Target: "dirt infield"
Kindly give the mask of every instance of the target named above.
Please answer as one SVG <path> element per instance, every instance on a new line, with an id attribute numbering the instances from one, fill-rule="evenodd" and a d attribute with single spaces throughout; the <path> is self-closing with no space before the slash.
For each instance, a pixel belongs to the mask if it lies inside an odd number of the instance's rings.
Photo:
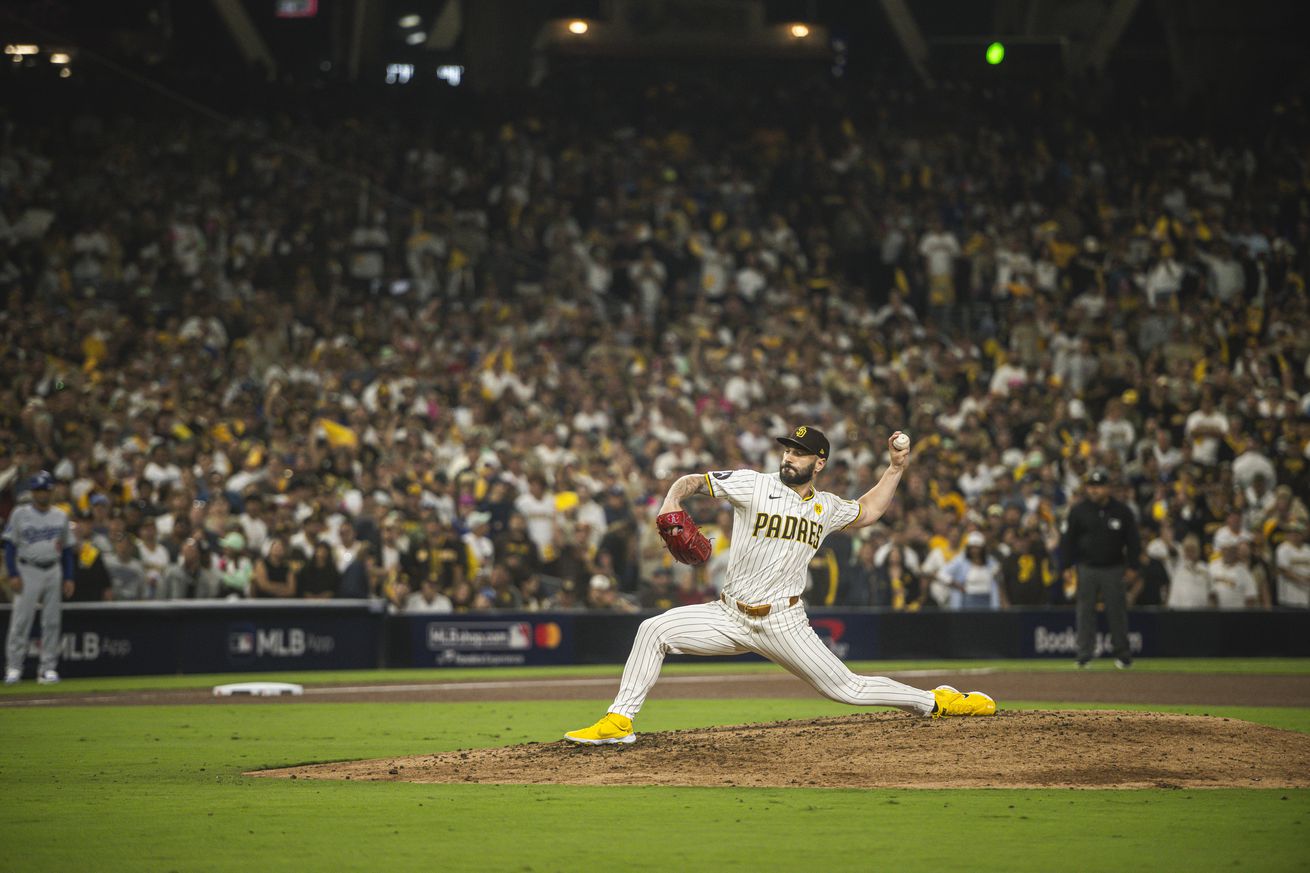
<path id="1" fill-rule="evenodd" d="M 981 667 L 953 673 L 902 671 L 887 674 L 923 689 L 943 683 L 992 693 L 1003 709 L 995 718 L 930 720 L 881 710 L 819 719 L 644 734 L 631 746 L 581 747 L 563 741 L 400 758 L 307 766 L 250 774 L 305 779 L 541 784 L 871 788 L 986 787 L 1140 788 L 1145 787 L 1310 787 L 1310 736 L 1219 717 L 1119 711 L 1005 711 L 1006 700 L 1205 705 L 1310 706 L 1310 677 L 1143 673 L 1106 670 L 1041 672 L 999 671 Z M 303 696 L 275 698 L 214 697 L 208 690 L 5 695 L 0 707 L 284 703 L 343 703 L 579 700 L 578 725 L 590 720 L 617 689 L 618 667 L 613 676 L 309 686 Z M 764 673 L 664 676 L 651 694 L 650 707 L 662 699 L 815 697 L 803 682 L 780 671 Z"/>
<path id="2" fill-rule="evenodd" d="M 1093 788 L 1310 787 L 1310 736 L 1225 718 L 1156 713 L 1104 711 L 1030 711 L 999 714 L 991 718 L 932 720 L 900 714 L 879 713 L 649 734 L 628 746 L 582 747 L 563 741 L 415 756 L 286 768 L 248 774 L 281 778 L 441 783 L 877 788 Z"/>

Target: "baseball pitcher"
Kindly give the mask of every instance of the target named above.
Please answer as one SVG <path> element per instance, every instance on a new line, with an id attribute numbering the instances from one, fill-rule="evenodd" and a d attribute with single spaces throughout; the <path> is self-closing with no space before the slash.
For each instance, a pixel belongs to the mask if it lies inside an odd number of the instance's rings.
<path id="1" fill-rule="evenodd" d="M 42 631 L 38 683 L 51 684 L 59 681 L 57 670 L 60 643 L 62 598 L 73 594 L 73 555 L 68 517 L 63 510 L 52 507 L 50 497 L 54 478 L 44 470 L 33 476 L 29 485 L 32 503 L 17 506 L 11 514 L 2 534 L 6 566 L 11 587 L 16 596 L 11 613 L 7 639 L 5 685 L 12 685 L 20 681 L 32 623 L 38 606 L 42 611 Z"/>
<path id="2" fill-rule="evenodd" d="M 784 447 L 779 471 L 770 475 L 746 469 L 683 476 L 672 485 L 656 521 L 673 557 L 686 563 L 701 563 L 709 556 L 709 544 L 682 508 L 682 501 L 695 493 L 707 493 L 732 505 L 735 514 L 727 575 L 722 595 L 717 601 L 672 609 L 642 623 L 623 673 L 619 691 L 607 714 L 594 725 L 565 734 L 569 741 L 592 745 L 635 742 L 632 721 L 658 677 L 665 656 L 670 652 L 709 656 L 754 652 L 774 661 L 830 699 L 853 705 L 884 705 L 931 717 L 995 714 L 995 700 L 979 692 L 962 693 L 946 685 L 927 692 L 887 678 L 858 675 L 849 670 L 812 629 L 800 597 L 806 588 L 808 563 L 829 533 L 869 526 L 879 519 L 889 507 L 909 459 L 909 439 L 898 431 L 889 439 L 890 465 L 879 482 L 857 500 L 847 500 L 816 488 L 815 482 L 829 458 L 829 442 L 821 431 L 805 425 L 777 441 Z"/>

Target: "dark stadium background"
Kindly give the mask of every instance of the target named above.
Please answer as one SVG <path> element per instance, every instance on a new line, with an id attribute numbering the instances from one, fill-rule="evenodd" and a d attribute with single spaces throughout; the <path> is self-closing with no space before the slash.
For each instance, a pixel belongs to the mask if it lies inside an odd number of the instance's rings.
<path id="1" fill-rule="evenodd" d="M 1112 180 L 1124 199 L 1174 183 L 1178 153 L 1248 152 L 1260 167 L 1259 192 L 1241 191 L 1243 215 L 1276 242 L 1277 278 L 1248 338 L 1256 352 L 1273 339 L 1270 323 L 1304 329 L 1310 231 L 1306 203 L 1306 89 L 1310 82 L 1303 4 L 1289 2 L 960 0 L 910 2 L 546 0 L 126 0 L 97 3 L 36 0 L 0 3 L 0 90 L 5 149 L 53 155 L 94 190 L 96 160 L 114 152 L 112 137 L 81 142 L 77 132 L 86 117 L 131 118 L 148 132 L 123 136 L 139 156 L 177 130 L 234 144 L 234 159 L 275 150 L 329 196 L 350 185 L 368 189 L 368 209 L 382 208 L 392 233 L 388 280 L 406 281 L 400 252 L 413 211 L 438 207 L 405 187 L 405 174 L 372 173 L 370 146 L 394 158 L 411 142 L 484 142 L 473 135 L 543 119 L 565 132 L 604 142 L 630 128 L 656 139 L 685 125 L 699 136 L 706 168 L 720 157 L 749 164 L 751 127 L 766 121 L 801 140 L 812 129 L 827 148 L 842 145 L 847 120 L 866 147 L 916 136 L 949 150 L 951 167 L 969 165 L 978 129 L 1003 131 L 1004 148 L 1027 160 L 1039 135 L 1057 152 L 1075 154 L 1090 134 L 1109 143 L 1113 169 L 1138 175 Z M 1062 640 L 1069 600 L 1055 594 L 1038 609 L 978 617 L 979 637 L 939 632 L 960 615 L 899 616 L 882 630 L 873 655 L 1066 655 L 1065 650 L 1033 652 L 1034 640 Z M 1150 607 L 1134 611 L 1147 653 L 1160 654 L 1304 654 L 1300 615 L 1183 616 Z M 17 329 L 39 301 L 36 278 L 49 250 L 25 246 L 9 294 L 6 361 L 27 364 L 77 339 L 60 333 L 96 302 L 96 290 L 47 300 L 59 317 Z M 1206 313 L 1199 351 L 1214 355 L 1216 324 L 1245 325 L 1249 312 L 1214 305 L 1203 292 L 1209 243 L 1196 228 L 1209 216 L 1166 217 L 1155 202 L 1136 207 L 1152 252 L 1184 246 L 1190 276 L 1183 313 L 1194 303 Z M 1290 423 L 1243 420 L 1277 466 L 1277 482 L 1305 506 L 1310 474 L 1297 457 L 1305 411 Z M 855 258 L 853 268 L 877 279 L 825 297 L 829 276 L 809 277 L 814 323 L 884 305 L 892 282 Z M 511 303 L 513 282 L 537 283 L 549 267 L 541 250 L 508 246 L 479 265 Z M 154 298 L 122 298 L 128 326 L 158 326 L 185 315 L 196 289 L 178 285 Z M 387 630 L 375 614 L 360 659 L 404 663 L 423 640 L 407 626 Z M 580 659 L 620 658 L 627 622 L 579 619 L 576 639 L 597 641 Z M 933 534 L 932 513 L 950 501 L 907 481 L 896 509 L 922 518 L 914 545 L 923 550 Z M 892 427 L 907 426 L 920 439 L 933 433 L 934 414 L 906 407 L 903 390 L 894 397 L 899 421 L 877 420 L 862 437 L 884 439 Z M 968 507 L 960 520 L 1000 540 L 1014 531 L 999 500 Z M 298 314 L 322 329 L 357 329 L 352 310 L 309 297 Z M 36 391 L 26 376 L 13 376 L 14 400 L 47 399 L 72 421 L 79 417 L 62 381 Z M 944 205 L 913 191 L 904 198 L 920 233 L 935 212 L 954 220 L 970 207 L 963 195 Z M 614 320 L 592 319 L 575 335 L 555 337 L 574 359 L 611 334 Z M 815 568 L 815 599 L 864 608 L 826 568 Z M 35 439 L 15 408 L 0 411 L 4 448 L 28 446 Z M 85 202 L 65 191 L 56 232 L 65 243 L 82 222 Z M 158 169 L 169 198 L 186 192 L 187 159 L 161 159 Z M 904 264 L 912 304 L 928 319 L 920 259 L 910 248 Z M 796 207 L 806 239 L 838 210 L 808 202 Z M 626 497 L 647 504 L 659 483 L 646 463 Z M 1051 320 L 1110 341 L 1105 325 L 1056 312 Z M 69 610 L 68 627 L 95 634 L 100 612 Z M 644 568 L 621 579 L 624 593 L 636 600 L 653 574 Z M 1144 381 L 1114 395 L 1141 411 L 1150 398 Z M 1096 256 L 1107 242 L 1090 232 L 1062 241 Z M 136 335 L 124 328 L 115 339 L 124 371 L 132 361 Z M 514 312 L 529 326 L 553 303 L 549 295 Z M 1165 518 L 1211 537 L 1223 520 Z M 770 209 L 805 185 L 782 172 Z M 962 341 L 976 339 L 990 357 L 1008 337 L 965 332 Z M 916 640 L 953 640 L 967 650 L 918 651 Z M 726 307 L 723 323 L 748 326 L 753 309 Z M 316 157 L 294 140 L 309 129 L 323 136 Z M 1252 397 L 1239 382 L 1219 386 L 1235 406 Z M 831 486 L 869 485 L 835 464 Z M 1219 482 L 1241 446 L 1234 444 L 1207 477 Z M 1004 62 L 988 65 L 984 50 L 994 41 L 1005 44 Z M 24 451 L 23 464 L 59 462 L 58 454 Z M 360 329 L 382 366 L 376 323 Z M 1296 373 L 1289 389 L 1305 404 L 1307 373 Z M 633 341 L 659 358 L 653 328 Z M 384 307 L 377 284 L 368 288 L 370 318 Z M 292 296 L 288 286 L 259 289 L 278 302 Z M 1060 394 L 1056 385 L 1027 398 L 1045 404 Z M 163 511 L 122 501 L 115 513 Z M 928 356 L 952 345 L 934 336 L 925 343 Z M 1084 470 L 1076 457 L 1061 472 L 1074 481 Z M 1204 509 L 1205 497 L 1188 494 L 1187 511 Z M 472 525 L 472 515 L 461 506 L 457 533 Z M 2 497 L 11 506 L 21 490 L 10 481 Z M 1026 401 L 1015 401 L 1005 415 L 1023 417 Z M 738 409 L 732 427 L 743 427 L 753 413 Z M 684 298 L 669 306 L 684 315 L 695 301 Z M 140 189 L 157 184 L 156 174 L 142 172 Z M 621 40 L 611 31 L 623 21 L 633 30 Z M 462 388 L 450 379 L 442 388 L 453 399 Z M 1043 194 L 1062 190 L 1055 171 Z M 832 558 L 845 571 L 853 555 Z M 225 625 L 206 629 L 221 642 Z M 256 312 L 235 318 L 247 328 Z"/>

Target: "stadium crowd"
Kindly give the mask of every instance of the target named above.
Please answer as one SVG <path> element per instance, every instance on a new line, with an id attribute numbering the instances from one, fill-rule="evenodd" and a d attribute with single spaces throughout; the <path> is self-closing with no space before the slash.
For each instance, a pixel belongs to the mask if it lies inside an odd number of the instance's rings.
<path id="1" fill-rule="evenodd" d="M 706 499 L 694 509 L 715 540 L 715 556 L 701 569 L 671 563 L 652 521 L 671 479 L 690 471 L 777 466 L 776 437 L 803 422 L 824 429 L 835 449 L 820 487 L 854 497 L 876 482 L 893 429 L 914 436 L 913 461 L 890 513 L 861 539 L 831 535 L 811 566 L 811 603 L 913 609 L 1069 603 L 1057 550 L 1060 522 L 1091 468 L 1108 468 L 1149 542 L 1132 602 L 1176 608 L 1305 608 L 1310 602 L 1310 314 L 1305 285 L 1310 228 L 1304 131 L 1272 124 L 1261 140 L 1158 134 L 1146 123 L 1100 124 L 1065 102 L 946 87 L 934 92 L 783 89 L 735 103 L 667 85 L 622 100 L 603 92 L 567 111 L 526 107 L 499 119 L 417 123 L 371 118 L 331 125 L 287 112 L 227 124 L 82 113 L 34 127 L 6 119 L 0 156 L 0 339 L 0 515 L 7 515 L 35 470 L 49 469 L 77 522 L 77 598 L 378 597 L 405 611 L 663 608 L 713 598 L 722 581 L 732 513 Z"/>

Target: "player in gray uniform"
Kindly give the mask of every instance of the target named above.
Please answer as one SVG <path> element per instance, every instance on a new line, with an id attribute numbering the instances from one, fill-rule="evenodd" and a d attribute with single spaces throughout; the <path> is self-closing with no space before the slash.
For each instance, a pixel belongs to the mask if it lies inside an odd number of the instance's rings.
<path id="1" fill-rule="evenodd" d="M 809 562 L 827 534 L 872 525 L 889 507 L 909 459 L 908 437 L 901 445 L 899 431 L 889 439 L 890 465 L 879 482 L 855 502 L 815 488 L 815 479 L 827 463 L 830 443 L 819 430 L 804 426 L 777 441 L 784 446 L 779 473 L 766 474 L 751 470 L 718 471 L 678 478 L 666 497 L 659 514 L 682 510 L 681 500 L 702 492 L 730 503 L 735 511 L 728 569 L 722 596 L 714 602 L 675 608 L 642 623 L 626 665 L 615 700 L 604 717 L 594 725 L 565 734 L 566 739 L 583 744 L 633 743 L 632 721 L 659 675 L 664 658 L 669 652 L 711 656 L 755 652 L 779 664 L 825 696 L 847 704 L 891 706 L 928 717 L 994 715 L 996 702 L 981 692 L 962 693 L 947 685 L 924 691 L 888 678 L 854 674 L 821 640 L 811 627 L 800 597 L 807 587 Z"/>
<path id="2" fill-rule="evenodd" d="M 19 504 L 11 514 L 2 534 L 6 565 L 11 588 L 17 595 L 12 607 L 7 638 L 5 684 L 12 685 L 20 681 L 32 623 L 38 606 L 42 611 L 41 653 L 37 679 L 40 684 L 52 684 L 59 681 L 57 670 L 60 642 L 62 597 L 72 596 L 74 556 L 68 517 L 64 511 L 51 506 L 52 475 L 42 470 L 30 479 L 31 504 Z"/>

